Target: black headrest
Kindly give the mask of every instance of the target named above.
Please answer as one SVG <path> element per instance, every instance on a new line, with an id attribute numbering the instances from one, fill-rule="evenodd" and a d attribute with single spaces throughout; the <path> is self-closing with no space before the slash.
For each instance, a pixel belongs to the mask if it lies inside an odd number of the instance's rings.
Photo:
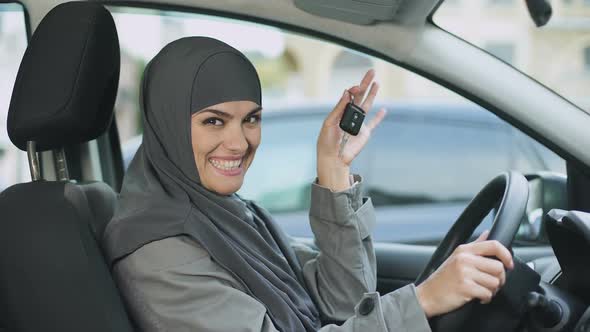
<path id="1" fill-rule="evenodd" d="M 8 133 L 12 142 L 22 150 L 26 150 L 26 141 L 33 141 L 37 142 L 37 150 L 42 151 L 91 140 L 101 135 L 108 127 L 112 119 L 119 78 L 120 62 L 120 52 L 116 28 L 111 14 L 100 4 L 85 2 L 69 2 L 57 6 L 45 16 L 33 34 L 20 65 L 11 100 L 8 117 Z"/>

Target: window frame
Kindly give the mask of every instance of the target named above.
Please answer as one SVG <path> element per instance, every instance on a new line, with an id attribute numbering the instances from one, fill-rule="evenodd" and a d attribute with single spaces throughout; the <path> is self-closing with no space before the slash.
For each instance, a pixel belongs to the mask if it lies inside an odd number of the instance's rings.
<path id="1" fill-rule="evenodd" d="M 31 21 L 30 17 L 29 12 L 26 6 L 22 1 L 16 0 L 0 0 L 0 5 L 17 5 L 21 7 L 23 16 L 23 20 L 25 31 L 26 45 L 29 45 L 32 34 Z M 15 184 L 22 183 L 21 182 L 6 183 L 6 188 Z M 18 76 L 18 70 L 20 67 L 22 61 L 22 57 L 18 64 L 18 67 L 16 72 Z M 39 163 L 41 168 L 43 167 L 42 161 L 40 157 Z M 9 151 L 2 149 L 2 155 Z M 18 149 L 16 146 L 12 145 L 12 148 Z M 7 118 L 8 120 L 8 115 L 9 109 L 7 109 Z M 7 125 L 5 122 L 1 125 Z M 28 169 L 22 172 L 28 172 Z M 12 143 L 9 138 L 8 142 Z M 20 165 L 16 166 L 20 168 Z M 25 50 L 26 53 L 26 47 Z"/>
<path id="2" fill-rule="evenodd" d="M 26 33 L 27 41 L 27 45 L 29 44 L 32 34 L 31 21 L 29 12 L 26 5 L 21 1 L 19 0 L 0 0 L 0 4 L 16 4 L 20 5 L 23 9 Z"/>

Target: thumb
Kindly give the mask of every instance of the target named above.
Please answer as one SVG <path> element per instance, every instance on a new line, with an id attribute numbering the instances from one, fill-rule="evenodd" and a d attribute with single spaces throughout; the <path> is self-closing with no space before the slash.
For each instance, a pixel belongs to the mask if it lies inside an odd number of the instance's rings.
<path id="1" fill-rule="evenodd" d="M 490 230 L 486 230 L 480 234 L 480 236 L 473 242 L 481 242 L 487 240 L 488 237 L 490 232 L 488 231 Z"/>

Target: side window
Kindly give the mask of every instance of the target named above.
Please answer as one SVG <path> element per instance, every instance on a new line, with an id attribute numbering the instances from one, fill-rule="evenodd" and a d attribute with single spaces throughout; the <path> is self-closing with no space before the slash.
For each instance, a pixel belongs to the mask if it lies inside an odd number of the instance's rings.
<path id="1" fill-rule="evenodd" d="M 370 143 L 352 165 L 352 169 L 363 176 L 363 189 L 373 200 L 378 218 L 374 238 L 380 241 L 420 243 L 430 243 L 439 241 L 469 201 L 495 175 L 510 169 L 532 172 L 547 170 L 563 171 L 565 162 L 548 150 L 537 152 L 538 144 L 486 110 L 450 91 L 413 73 L 387 62 L 335 44 L 271 27 L 237 20 L 195 14 L 111 6 L 119 34 L 122 53 L 122 71 L 116 113 L 125 161 L 130 161 L 141 142 L 141 119 L 138 103 L 138 89 L 143 67 L 165 44 L 178 38 L 194 35 L 204 35 L 220 39 L 242 51 L 254 64 L 261 78 L 263 91 L 262 141 L 239 195 L 254 200 L 269 210 L 287 233 L 293 236 L 313 237 L 308 220 L 311 184 L 316 175 L 315 143 L 322 122 L 345 88 L 357 83 L 368 68 L 375 68 L 381 89 L 374 109 L 385 108 L 390 112 L 383 123 L 376 131 Z M 514 141 L 517 132 L 523 142 L 518 147 Z M 148 44 L 141 36 L 146 34 L 153 36 Z"/>
<path id="2" fill-rule="evenodd" d="M 27 34 L 25 22 L 24 8 L 21 4 L 13 3 L 0 3 L 0 78 L 0 121 L 0 191 L 13 184 L 28 181 L 30 181 L 30 175 L 28 169 L 27 157 L 25 152 L 21 151 L 12 144 L 8 136 L 6 125 L 9 106 L 13 88 L 19 66 L 27 45 Z"/>
<path id="3" fill-rule="evenodd" d="M 513 155 L 511 168 L 516 169 L 524 173 L 530 173 L 541 170 L 557 173 L 566 174 L 566 165 L 563 159 L 543 145 L 531 139 L 520 131 L 513 129 Z"/>
<path id="4" fill-rule="evenodd" d="M 488 182 L 501 171 L 509 168 L 510 155 L 505 152 L 509 149 L 509 132 L 506 128 L 495 123 L 480 121 L 469 122 L 464 119 L 472 113 L 481 112 L 479 108 L 465 109 L 465 117 L 437 119 L 425 109 L 416 108 L 411 110 L 412 115 L 407 119 L 396 119 L 394 115 L 374 134 L 369 166 L 366 173 L 368 191 L 375 206 L 412 205 L 428 206 L 444 204 L 466 203 Z M 447 215 L 451 220 L 454 215 Z M 428 115 L 434 119 L 427 119 Z"/>
<path id="5" fill-rule="evenodd" d="M 243 196 L 254 199 L 270 211 L 278 213 L 288 213 L 306 211 L 309 207 L 310 182 L 314 180 L 316 167 L 315 141 L 323 120 L 321 116 L 312 116 L 296 115 L 286 118 L 277 114 L 272 114 L 264 117 L 263 122 L 262 136 L 264 145 L 256 151 L 256 157 L 245 179 L 245 183 L 241 192 Z"/>

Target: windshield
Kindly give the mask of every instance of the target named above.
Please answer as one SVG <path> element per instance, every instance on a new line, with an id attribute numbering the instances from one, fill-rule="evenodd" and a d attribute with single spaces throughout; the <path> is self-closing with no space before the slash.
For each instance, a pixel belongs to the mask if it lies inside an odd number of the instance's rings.
<path id="1" fill-rule="evenodd" d="M 529 14 L 525 0 L 446 0 L 439 8 L 433 17 L 434 22 L 442 28 L 483 49 L 510 64 L 587 111 L 590 111 L 590 0 L 552 0 L 553 14 L 548 24 L 540 28 L 535 26 Z"/>

